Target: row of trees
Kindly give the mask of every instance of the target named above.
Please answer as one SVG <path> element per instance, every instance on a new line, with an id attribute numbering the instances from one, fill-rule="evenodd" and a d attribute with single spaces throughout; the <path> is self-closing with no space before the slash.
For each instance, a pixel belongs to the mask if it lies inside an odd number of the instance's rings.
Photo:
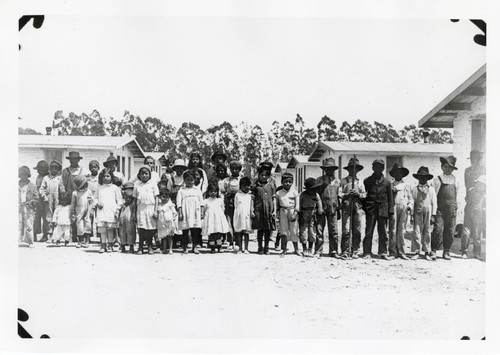
<path id="1" fill-rule="evenodd" d="M 394 142 L 406 143 L 413 142 L 423 142 L 423 129 L 418 129 L 414 124 L 397 131 L 393 126 L 377 122 L 371 123 L 357 119 L 352 125 L 345 121 L 339 127 L 334 119 L 327 116 L 322 117 L 315 128 L 306 127 L 303 118 L 297 113 L 295 120 L 283 123 L 273 122 L 271 130 L 266 132 L 258 125 L 254 125 L 244 122 L 234 126 L 227 121 L 204 130 L 196 124 L 184 121 L 178 128 L 155 117 L 148 117 L 144 120 L 126 110 L 121 120 L 110 117 L 102 117 L 96 109 L 90 114 L 83 113 L 79 115 L 72 113 L 66 116 L 61 111 L 57 111 L 54 116 L 52 127 L 57 135 L 121 136 L 126 135 L 134 136 L 144 151 L 166 152 L 170 158 L 185 158 L 194 150 L 201 153 L 205 161 L 209 161 L 213 151 L 224 151 L 233 159 L 241 160 L 245 165 L 253 166 L 263 160 L 280 161 L 288 161 L 292 155 L 310 153 L 317 141 Z M 452 137 L 448 131 L 438 130 L 430 130 L 429 143 L 452 143 Z M 32 129 L 19 130 L 19 134 L 34 134 Z"/>

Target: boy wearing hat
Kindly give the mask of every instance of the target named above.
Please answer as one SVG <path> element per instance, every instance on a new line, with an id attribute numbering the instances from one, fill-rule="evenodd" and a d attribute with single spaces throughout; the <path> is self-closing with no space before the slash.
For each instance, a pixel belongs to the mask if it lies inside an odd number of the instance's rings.
<path id="1" fill-rule="evenodd" d="M 313 177 L 305 179 L 304 191 L 300 194 L 298 211 L 299 217 L 299 235 L 304 251 L 304 256 L 313 256 L 318 257 L 320 256 L 319 245 L 316 234 L 316 216 L 323 214 L 323 208 L 320 196 L 317 192 L 317 188 L 320 186 Z M 307 249 L 306 241 L 310 242 Z M 314 244 L 316 244 L 316 250 L 314 253 Z"/>
<path id="2" fill-rule="evenodd" d="M 457 204 L 457 196 L 459 188 L 459 183 L 457 178 L 453 175 L 453 171 L 458 169 L 455 167 L 456 159 L 454 156 L 440 157 L 441 168 L 444 173 L 434 178 L 433 183 L 437 196 L 437 210 L 435 224 L 433 232 L 431 236 L 431 259 L 436 260 L 436 250 L 443 248 L 443 258 L 446 260 L 451 260 L 450 251 L 453 241 L 453 236 L 456 226 Z"/>
<path id="3" fill-rule="evenodd" d="M 373 174 L 365 179 L 364 183 L 367 194 L 365 202 L 366 223 L 365 236 L 363 243 L 364 258 L 371 258 L 372 252 L 372 242 L 375 226 L 377 226 L 378 236 L 379 236 L 378 253 L 383 260 L 392 260 L 393 258 L 388 255 L 387 236 L 387 221 L 394 213 L 394 202 L 391 184 L 382 173 L 385 167 L 384 161 L 380 159 L 375 159 L 372 164 Z"/>
<path id="4" fill-rule="evenodd" d="M 39 198 L 34 218 L 33 233 L 34 231 L 34 241 L 37 242 L 37 235 L 43 232 L 42 240 L 41 238 L 39 242 L 43 242 L 47 241 L 47 236 L 50 224 L 46 223 L 45 216 L 47 212 L 45 208 L 46 207 L 43 200 Z M 35 183 L 37 189 L 39 192 L 43 180 L 45 176 L 49 175 L 49 164 L 44 160 L 40 160 L 34 168 L 38 173 Z"/>
<path id="5" fill-rule="evenodd" d="M 227 160 L 227 155 L 223 152 L 218 151 L 220 152 L 213 152 L 215 153 L 211 156 L 212 166 L 208 169 L 207 169 L 206 173 L 209 180 L 218 178 L 217 177 L 217 173 L 216 169 L 217 165 L 222 164 L 224 165 Z"/>
<path id="6" fill-rule="evenodd" d="M 125 178 L 123 174 L 123 173 L 116 171 L 117 166 L 118 162 L 117 158 L 112 154 L 114 153 L 110 153 L 110 155 L 103 164 L 105 166 L 104 167 L 108 168 L 113 175 L 114 179 L 121 182 L 122 185 L 125 181 Z M 113 183 L 116 185 L 115 180 Z M 148 158 L 145 158 L 145 162 L 146 160 Z M 153 163 L 154 165 L 154 161 L 153 159 Z"/>
<path id="7" fill-rule="evenodd" d="M 49 174 L 44 177 L 41 184 L 39 191 L 40 195 L 40 199 L 44 205 L 44 222 L 48 227 L 47 235 L 50 237 L 53 231 L 52 228 L 52 223 L 53 213 L 58 204 L 60 179 L 60 174 L 62 166 L 59 162 L 54 160 L 50 163 L 49 168 Z"/>
<path id="8" fill-rule="evenodd" d="M 29 179 L 31 176 L 29 168 L 26 166 L 21 166 L 18 171 L 19 180 L 18 185 L 18 190 L 19 196 L 18 200 L 19 204 L 19 222 L 18 226 L 19 236 L 18 240 L 19 244 L 26 243 L 30 246 L 33 244 L 34 235 L 33 234 L 33 223 L 39 196 L 37 187 Z"/>
<path id="9" fill-rule="evenodd" d="M 123 186 L 123 191 L 124 203 L 120 209 L 119 216 L 119 221 L 121 252 L 124 253 L 127 251 L 125 249 L 127 245 L 129 248 L 129 253 L 134 253 L 134 245 L 136 241 L 136 235 L 137 231 L 133 216 L 135 216 L 134 205 L 134 200 L 133 196 L 134 184 L 130 182 L 126 182 Z"/>
<path id="10" fill-rule="evenodd" d="M 61 176 L 60 191 L 62 195 L 71 198 L 72 194 L 76 189 L 75 178 L 80 175 L 84 176 L 88 176 L 91 174 L 87 170 L 79 165 L 79 163 L 82 158 L 79 153 L 75 151 L 71 151 L 66 158 L 70 161 L 70 166 L 62 170 Z M 77 241 L 76 226 L 73 222 L 71 228 L 71 235 L 73 241 Z"/>
<path id="11" fill-rule="evenodd" d="M 351 257 L 357 260 L 361 241 L 361 224 L 363 216 L 362 200 L 366 198 L 366 192 L 363 184 L 355 175 L 364 168 L 357 159 L 351 158 L 344 169 L 348 171 L 348 176 L 341 179 L 339 191 L 339 196 L 342 200 L 342 222 L 341 257 L 344 261 Z M 351 214 L 352 216 L 352 250 L 349 250 L 349 239 L 351 224 Z"/>
<path id="12" fill-rule="evenodd" d="M 76 226 L 78 242 L 77 248 L 81 247 L 88 248 L 89 236 L 91 231 L 90 218 L 90 213 L 93 208 L 93 197 L 88 187 L 88 182 L 87 177 L 80 175 L 75 178 L 76 190 L 72 192 L 71 209 L 70 207 L 72 221 Z"/>
<path id="13" fill-rule="evenodd" d="M 339 201 L 338 197 L 340 185 L 340 181 L 334 176 L 334 172 L 338 169 L 333 158 L 327 158 L 321 168 L 324 174 L 321 177 L 317 178 L 317 182 L 320 186 L 318 191 L 323 205 L 324 214 L 318 215 L 317 221 L 318 235 L 318 240 L 321 240 L 324 244 L 324 237 L 325 225 L 327 225 L 328 230 L 329 252 L 329 256 L 334 257 L 338 257 L 338 232 L 337 211 L 339 207 Z M 321 244 L 319 252 L 323 251 Z"/>
<path id="14" fill-rule="evenodd" d="M 410 185 L 403 181 L 403 178 L 409 174 L 409 170 L 396 162 L 389 173 L 394 180 L 391 182 L 395 208 L 394 213 L 389 220 L 389 254 L 392 256 L 406 260 L 410 259 L 406 256 L 404 236 L 405 236 L 408 212 L 412 210 L 413 202 Z"/>
<path id="15" fill-rule="evenodd" d="M 437 200 L 434 188 L 428 184 L 428 181 L 432 179 L 433 175 L 429 174 L 428 168 L 422 165 L 414 176 L 418 181 L 418 185 L 412 188 L 411 192 L 414 203 L 413 217 L 414 223 L 414 232 L 412 240 L 412 245 L 411 249 L 414 255 L 411 259 L 415 260 L 419 258 L 420 250 L 423 249 L 426 260 L 431 261 L 430 232 L 431 224 L 433 224 L 437 210 Z"/>

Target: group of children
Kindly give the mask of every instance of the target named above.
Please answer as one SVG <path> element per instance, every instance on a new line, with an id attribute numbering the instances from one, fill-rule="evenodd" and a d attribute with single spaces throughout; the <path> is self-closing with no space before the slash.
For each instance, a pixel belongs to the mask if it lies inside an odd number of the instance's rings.
<path id="1" fill-rule="evenodd" d="M 426 260 L 436 260 L 436 250 L 443 248 L 443 258 L 449 260 L 455 224 L 458 181 L 452 173 L 455 168 L 455 157 L 440 158 L 443 174 L 434 179 L 425 166 L 412 175 L 418 180 L 418 185 L 412 187 L 402 179 L 409 174 L 408 169 L 396 163 L 389 173 L 394 180 L 390 181 L 381 174 L 385 168 L 384 160 L 375 160 L 372 165 L 373 174 L 361 182 L 356 176 L 364 167 L 353 157 L 345 168 L 349 175 L 339 181 L 334 175 L 337 167 L 333 158 L 328 158 L 321 167 L 324 173 L 320 178 L 306 178 L 303 193 L 298 193 L 293 187 L 293 174 L 283 173 L 280 187 L 271 175 L 272 163 L 264 162 L 259 165 L 256 180 L 241 175 L 242 165 L 239 161 L 230 161 L 229 170 L 225 164 L 227 157 L 222 151 L 211 156 L 214 167 L 205 171 L 199 154 L 192 153 L 187 166 L 182 159 L 177 159 L 161 177 L 152 169 L 154 159 L 147 156 L 136 177 L 128 181 L 116 169 L 116 158 L 110 155 L 101 170 L 98 161 L 92 159 L 87 170 L 79 166 L 80 156 L 78 152 L 70 152 L 67 158 L 71 165 L 62 171 L 60 162 L 40 162 L 35 169 L 39 172 L 35 185 L 29 181 L 30 169 L 23 165 L 19 170 L 19 241 L 32 244 L 37 232 L 33 222 L 37 218 L 42 219 L 37 233 L 43 232 L 43 241 L 66 245 L 73 239 L 79 247 L 88 248 L 90 236 L 95 232 L 101 243 L 100 253 L 112 251 L 118 241 L 123 252 L 135 253 L 136 236 L 139 235 L 137 254 L 159 251 L 170 255 L 179 243 L 183 253 L 188 253 L 189 243 L 193 254 L 199 254 L 204 235 L 208 240 L 208 247 L 212 253 L 221 252 L 223 244 L 227 241 L 227 249 L 249 254 L 249 239 L 252 232 L 257 231 L 258 253 L 268 255 L 272 232 L 277 230 L 276 249 L 281 248 L 281 255 L 286 255 L 291 240 L 296 255 L 319 257 L 323 254 L 324 235 L 328 232 L 329 255 L 345 260 L 360 257 L 361 220 L 366 217 L 366 225 L 362 256 L 369 259 L 372 255 L 372 242 L 375 226 L 379 235 L 378 254 L 387 261 L 396 257 L 407 259 L 404 236 L 409 212 L 413 218 L 414 232 L 411 248 L 415 260 L 423 250 Z M 474 177 L 474 185 L 467 190 L 469 211 L 468 220 L 476 221 L 474 213 L 482 213 L 484 209 L 485 180 L 483 175 Z M 339 244 L 337 222 L 342 219 L 341 239 Z M 473 236 L 475 256 L 481 250 Z M 479 227 L 470 222 L 469 230 Z M 467 249 L 461 251 L 466 258 Z"/>

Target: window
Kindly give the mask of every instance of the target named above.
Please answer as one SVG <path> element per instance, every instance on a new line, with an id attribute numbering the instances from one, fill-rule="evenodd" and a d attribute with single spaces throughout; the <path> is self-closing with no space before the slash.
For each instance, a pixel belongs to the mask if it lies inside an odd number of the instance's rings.
<path id="1" fill-rule="evenodd" d="M 117 157 L 117 164 L 116 171 L 121 172 L 121 160 L 120 158 L 122 157 L 118 156 Z"/>
<path id="2" fill-rule="evenodd" d="M 123 157 L 121 158 L 122 162 L 122 171 L 120 172 L 124 173 L 126 169 L 125 168 L 125 157 Z"/>

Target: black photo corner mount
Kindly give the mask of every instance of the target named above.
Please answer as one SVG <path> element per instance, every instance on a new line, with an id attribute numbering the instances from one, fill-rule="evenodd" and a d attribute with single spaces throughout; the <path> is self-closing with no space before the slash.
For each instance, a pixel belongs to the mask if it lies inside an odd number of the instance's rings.
<path id="1" fill-rule="evenodd" d="M 485 21 L 480 19 L 472 19 L 468 20 L 470 21 L 484 33 L 482 34 L 476 34 L 473 38 L 474 42 L 479 45 L 484 46 L 486 46 L 487 42 L 486 34 L 487 32 L 487 26 Z M 450 21 L 455 23 L 461 21 L 458 19 L 450 19 L 452 20 Z"/>
<path id="2" fill-rule="evenodd" d="M 37 29 L 41 28 L 43 24 L 45 19 L 45 15 L 24 15 L 19 18 L 19 27 L 18 31 L 22 31 L 21 30 L 26 24 L 32 20 L 33 20 L 33 27 Z M 20 51 L 21 45 L 19 43 L 18 47 Z"/>
<path id="3" fill-rule="evenodd" d="M 33 338 L 29 332 L 22 326 L 20 322 L 26 322 L 29 320 L 29 316 L 27 312 L 20 308 L 18 308 L 18 334 L 20 338 Z M 51 338 L 46 334 L 44 334 L 40 336 L 40 338 L 45 339 Z"/>

